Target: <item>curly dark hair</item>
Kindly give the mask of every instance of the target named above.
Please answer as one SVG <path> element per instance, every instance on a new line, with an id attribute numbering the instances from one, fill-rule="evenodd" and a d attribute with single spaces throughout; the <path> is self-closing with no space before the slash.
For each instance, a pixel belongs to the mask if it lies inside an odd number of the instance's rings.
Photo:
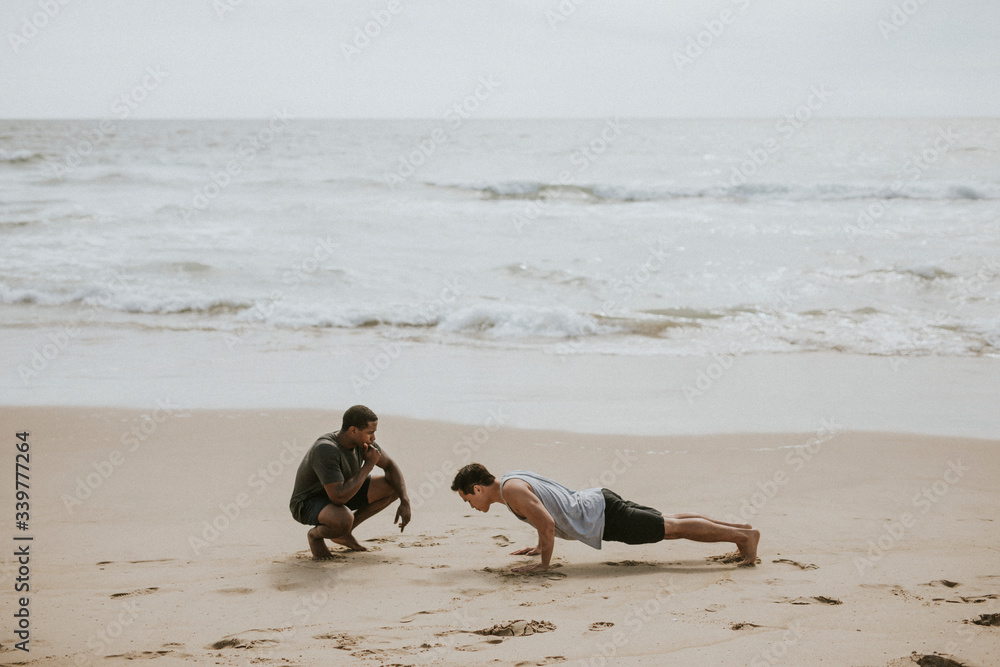
<path id="1" fill-rule="evenodd" d="M 453 491 L 460 491 L 467 495 L 474 493 L 474 485 L 489 486 L 495 482 L 495 477 L 482 465 L 478 463 L 470 463 L 459 470 L 454 479 L 451 489 Z"/>
<path id="2" fill-rule="evenodd" d="M 354 405 L 347 410 L 343 415 L 342 430 L 346 431 L 352 426 L 363 430 L 369 423 L 378 421 L 378 418 L 372 410 L 363 405 Z"/>

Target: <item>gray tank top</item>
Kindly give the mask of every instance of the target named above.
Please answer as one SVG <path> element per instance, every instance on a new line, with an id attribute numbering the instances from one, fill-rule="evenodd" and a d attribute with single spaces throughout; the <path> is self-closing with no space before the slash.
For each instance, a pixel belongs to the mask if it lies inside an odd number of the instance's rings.
<path id="1" fill-rule="evenodd" d="M 596 549 L 601 549 L 601 542 L 604 530 L 605 516 L 605 501 L 601 488 L 593 488 L 580 491 L 573 491 L 555 481 L 528 471 L 510 471 L 501 478 L 501 498 L 503 498 L 503 485 L 510 479 L 520 479 L 529 484 L 545 508 L 553 518 L 555 526 L 555 535 L 563 539 L 580 541 Z M 524 518 L 511 511 L 519 520 L 528 521 Z"/>

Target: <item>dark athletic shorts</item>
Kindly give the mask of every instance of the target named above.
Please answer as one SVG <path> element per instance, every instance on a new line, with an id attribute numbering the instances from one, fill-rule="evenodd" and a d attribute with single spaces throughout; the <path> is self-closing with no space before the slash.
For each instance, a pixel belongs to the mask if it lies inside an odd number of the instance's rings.
<path id="1" fill-rule="evenodd" d="M 298 521 L 306 525 L 320 526 L 319 515 L 323 508 L 331 504 L 329 498 L 317 496 L 303 502 L 297 514 L 293 511 L 293 517 Z M 356 511 L 369 505 L 367 497 L 371 478 L 370 474 L 363 483 L 359 490 L 345 505 L 350 509 Z"/>
<path id="2" fill-rule="evenodd" d="M 616 541 L 631 544 L 642 544 L 659 542 L 664 539 L 664 521 L 660 511 L 625 500 L 609 489 L 603 488 L 602 492 L 606 501 L 605 522 L 603 541 Z"/>

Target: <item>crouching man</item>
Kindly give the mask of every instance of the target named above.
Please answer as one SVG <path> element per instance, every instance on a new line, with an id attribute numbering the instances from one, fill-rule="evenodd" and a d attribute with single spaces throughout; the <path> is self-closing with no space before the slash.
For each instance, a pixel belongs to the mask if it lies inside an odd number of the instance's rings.
<path id="1" fill-rule="evenodd" d="M 341 430 L 321 436 L 306 453 L 297 471 L 289 508 L 296 521 L 313 527 L 306 535 L 314 558 L 320 560 L 330 559 L 332 555 L 325 543 L 326 539 L 355 551 L 367 551 L 353 536 L 353 528 L 399 499 L 400 503 L 394 521 L 403 530 L 411 519 L 411 510 L 403 476 L 397 465 L 374 440 L 378 419 L 373 411 L 361 404 L 348 409 L 343 416 Z M 384 470 L 384 475 L 371 475 L 376 466 Z"/>

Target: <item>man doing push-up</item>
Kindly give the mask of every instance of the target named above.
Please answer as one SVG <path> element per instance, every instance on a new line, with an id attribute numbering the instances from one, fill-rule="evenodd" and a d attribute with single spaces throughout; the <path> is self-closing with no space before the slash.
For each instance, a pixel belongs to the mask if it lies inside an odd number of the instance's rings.
<path id="1" fill-rule="evenodd" d="M 554 481 L 527 471 L 511 471 L 498 480 L 481 464 L 471 463 L 459 470 L 451 487 L 464 501 L 477 510 L 485 512 L 495 503 L 504 503 L 517 518 L 531 524 L 538 532 L 537 546 L 516 550 L 511 555 L 541 555 L 541 563 L 512 568 L 515 572 L 532 572 L 545 571 L 549 568 L 554 546 L 554 537 L 579 541 L 600 550 L 602 540 L 638 544 L 652 543 L 673 539 L 685 539 L 702 542 L 733 542 L 742 557 L 741 565 L 754 566 L 760 534 L 748 524 L 727 523 L 696 514 L 663 515 L 657 510 L 624 500 L 617 494 L 605 488 L 593 488 L 580 491 L 573 491 Z"/>

